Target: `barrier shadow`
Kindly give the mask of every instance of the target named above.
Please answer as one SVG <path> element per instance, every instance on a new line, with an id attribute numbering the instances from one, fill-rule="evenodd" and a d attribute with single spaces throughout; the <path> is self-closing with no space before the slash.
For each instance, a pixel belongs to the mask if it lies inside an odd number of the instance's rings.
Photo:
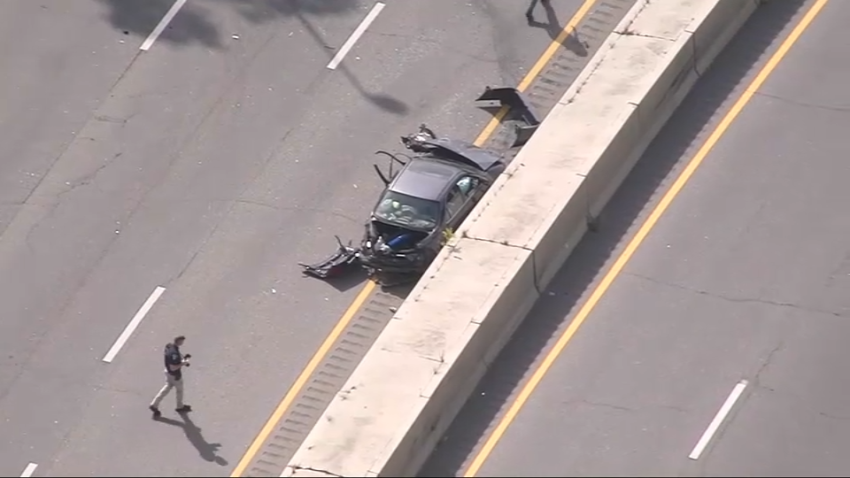
<path id="1" fill-rule="evenodd" d="M 598 230 L 587 234 L 547 289 L 556 292 L 541 299 L 494 362 L 418 475 L 422 477 L 460 476 L 507 407 L 536 364 L 550 348 L 557 335 L 568 326 L 583 297 L 607 270 L 607 263 L 629 237 L 632 228 L 653 201 L 658 199 L 686 161 L 690 159 L 699 143 L 736 99 L 745 82 L 754 75 L 754 69 L 768 59 L 766 54 L 779 35 L 785 31 L 807 2 L 803 0 L 766 1 L 753 15 L 696 85 L 653 142 L 599 217 Z M 564 430 L 564 438 L 568 439 L 569 430 Z"/>

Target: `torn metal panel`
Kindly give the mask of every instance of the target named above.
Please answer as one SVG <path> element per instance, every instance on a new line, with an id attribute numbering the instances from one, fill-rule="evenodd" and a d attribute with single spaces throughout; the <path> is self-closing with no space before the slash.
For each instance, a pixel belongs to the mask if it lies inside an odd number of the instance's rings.
<path id="1" fill-rule="evenodd" d="M 346 269 L 355 266 L 358 260 L 358 250 L 350 246 L 343 244 L 339 237 L 335 236 L 338 243 L 338 248 L 335 252 L 325 259 L 316 263 L 311 264 L 299 263 L 302 268 L 304 273 L 315 278 L 325 279 L 337 277 L 346 272 Z"/>
<path id="2" fill-rule="evenodd" d="M 494 88 L 486 87 L 485 91 L 475 101 L 476 107 L 495 113 L 506 107 L 511 117 L 518 118 L 520 122 L 514 124 L 515 137 L 512 147 L 522 146 L 527 142 L 536 130 L 541 121 L 531 105 L 517 88 L 507 87 Z"/>
<path id="3" fill-rule="evenodd" d="M 489 171 L 493 166 L 501 161 L 501 156 L 493 152 L 476 146 L 471 143 L 460 140 L 448 138 L 437 138 L 422 141 L 417 147 L 422 149 L 438 157 L 462 162 L 471 166 L 479 168 L 482 171 Z"/>

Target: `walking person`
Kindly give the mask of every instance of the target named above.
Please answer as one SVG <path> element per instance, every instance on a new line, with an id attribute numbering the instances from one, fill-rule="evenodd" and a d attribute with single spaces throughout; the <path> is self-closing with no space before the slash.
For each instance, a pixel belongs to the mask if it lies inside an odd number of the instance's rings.
<path id="1" fill-rule="evenodd" d="M 529 23 L 532 23 L 534 20 L 533 15 L 533 11 L 538 2 L 539 1 L 540 1 L 545 5 L 549 4 L 549 0 L 531 0 L 531 1 L 525 15 Z"/>
<path id="2" fill-rule="evenodd" d="M 191 407 L 183 402 L 183 392 L 182 367 L 191 365 L 188 360 L 191 356 L 190 354 L 182 355 L 180 351 L 180 347 L 185 341 L 185 336 L 179 336 L 165 346 L 164 357 L 166 383 L 154 398 L 149 407 L 155 417 L 159 417 L 161 413 L 159 409 L 160 403 L 171 390 L 175 388 L 177 406 L 176 411 L 179 413 L 186 413 L 191 411 Z"/>

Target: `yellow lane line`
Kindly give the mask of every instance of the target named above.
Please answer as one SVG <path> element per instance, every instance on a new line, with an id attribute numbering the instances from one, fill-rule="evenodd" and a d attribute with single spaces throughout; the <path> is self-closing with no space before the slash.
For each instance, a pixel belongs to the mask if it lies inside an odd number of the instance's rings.
<path id="1" fill-rule="evenodd" d="M 232 478 L 241 477 L 286 412 L 301 393 L 304 387 L 317 368 L 325 359 L 332 347 L 347 328 L 349 324 L 363 304 L 376 287 L 376 282 L 369 281 L 345 312 L 300 374 L 293 385 L 274 411 L 231 474 Z M 529 71 L 518 86 L 518 90 L 523 91 L 527 88 L 539 74 L 561 45 L 586 15 L 596 0 L 585 0 L 559 35 L 548 47 Z M 494 116 L 474 142 L 478 146 L 482 146 L 494 133 L 507 112 L 507 108 L 503 108 Z"/>
<path id="2" fill-rule="evenodd" d="M 724 117 L 708 139 L 704 143 L 657 205 L 593 292 L 589 298 L 525 385 L 476 455 L 464 474 L 465 477 L 475 477 L 504 434 L 548 371 L 628 262 L 662 215 L 677 196 L 712 149 L 753 96 L 760 88 L 824 6 L 828 0 L 818 0 L 789 35 Z"/>

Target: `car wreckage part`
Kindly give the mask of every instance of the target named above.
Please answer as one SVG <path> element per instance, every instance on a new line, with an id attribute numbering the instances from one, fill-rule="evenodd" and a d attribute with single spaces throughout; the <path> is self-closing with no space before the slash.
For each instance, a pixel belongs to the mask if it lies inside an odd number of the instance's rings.
<path id="1" fill-rule="evenodd" d="M 432 155 L 437 158 L 459 162 L 486 172 L 502 159 L 501 155 L 467 142 L 446 137 L 439 137 L 429 128 L 424 123 L 419 126 L 419 132 L 401 137 L 401 141 L 406 148 L 416 153 Z M 391 156 L 395 160 L 401 162 L 397 157 L 383 151 L 378 151 Z"/>
<path id="2" fill-rule="evenodd" d="M 339 237 L 335 236 L 338 246 L 337 250 L 324 260 L 311 264 L 299 263 L 305 275 L 324 280 L 332 279 L 340 277 L 353 268 L 358 267 L 365 269 L 373 280 L 386 287 L 393 287 L 407 284 L 416 280 L 420 271 L 412 271 L 399 268 L 386 272 L 367 261 L 360 249 L 343 244 Z M 405 245 L 404 241 L 412 239 L 406 234 L 401 234 L 390 241 L 389 247 L 396 249 Z"/>
<path id="3" fill-rule="evenodd" d="M 343 244 L 339 237 L 335 235 L 338 245 L 338 249 L 331 255 L 327 258 L 319 262 L 312 264 L 298 263 L 302 267 L 304 273 L 315 278 L 325 279 L 337 277 L 341 274 L 348 268 L 358 262 L 359 250 L 350 246 Z"/>
<path id="4" fill-rule="evenodd" d="M 423 273 L 429 263 L 427 251 L 419 244 L 429 236 L 427 232 L 408 230 L 402 227 L 385 224 L 373 220 L 368 224 L 365 236 L 360 251 L 359 257 L 362 264 L 379 272 L 402 273 Z"/>
<path id="5" fill-rule="evenodd" d="M 518 89 L 510 87 L 504 87 L 496 88 L 486 87 L 485 91 L 476 99 L 475 103 L 476 107 L 496 113 L 494 111 L 507 107 L 512 114 L 520 118 L 525 124 L 514 124 L 515 138 L 512 147 L 516 147 L 524 145 L 534 133 L 539 125 L 540 121 L 532 107 L 527 101 L 524 96 Z"/>

